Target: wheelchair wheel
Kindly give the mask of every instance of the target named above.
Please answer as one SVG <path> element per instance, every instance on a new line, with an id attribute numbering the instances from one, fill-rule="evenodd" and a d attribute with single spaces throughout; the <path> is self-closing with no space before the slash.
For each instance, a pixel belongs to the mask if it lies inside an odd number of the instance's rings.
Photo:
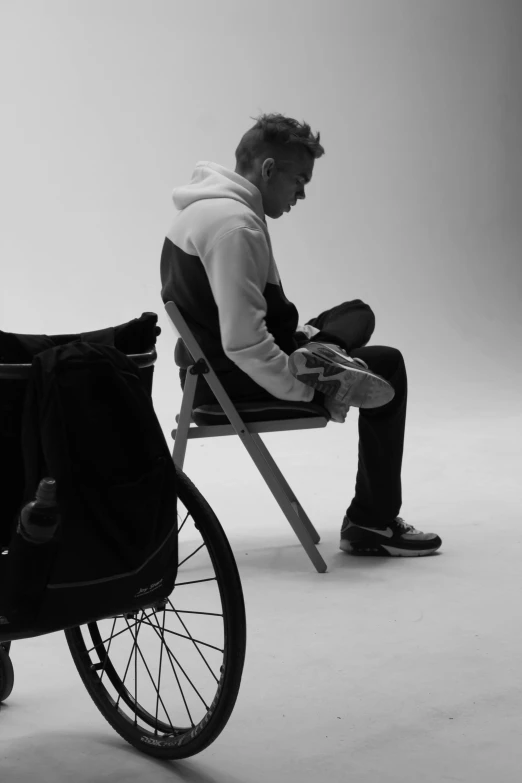
<path id="1" fill-rule="evenodd" d="M 242 676 L 246 645 L 246 620 L 243 594 L 237 566 L 227 538 L 211 507 L 184 473 L 176 468 L 178 493 L 178 572 L 174 590 L 164 603 L 132 613 L 104 619 L 64 631 L 78 671 L 90 695 L 105 718 L 124 739 L 142 752 L 161 759 L 182 759 L 200 752 L 214 742 L 227 723 L 236 701 Z"/>
<path id="2" fill-rule="evenodd" d="M 12 691 L 14 683 L 14 671 L 12 662 L 8 653 L 9 648 L 6 649 L 4 644 L 0 643 L 0 702 L 5 701 L 10 695 Z"/>

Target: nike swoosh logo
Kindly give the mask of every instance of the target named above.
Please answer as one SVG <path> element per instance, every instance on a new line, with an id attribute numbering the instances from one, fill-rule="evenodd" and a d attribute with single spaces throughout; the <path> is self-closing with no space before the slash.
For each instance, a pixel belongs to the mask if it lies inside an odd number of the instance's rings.
<path id="1" fill-rule="evenodd" d="M 325 349 L 328 349 L 329 352 L 334 353 L 337 358 L 338 363 L 353 369 L 357 368 L 370 372 L 367 363 L 361 364 L 362 360 L 357 360 L 353 358 L 336 346 L 323 344 Z M 326 358 L 331 358 L 325 350 L 324 354 Z"/>
<path id="2" fill-rule="evenodd" d="M 353 359 L 346 354 L 341 351 L 343 350 L 339 348 L 330 344 L 324 344 L 324 348 L 328 351 L 333 353 L 345 362 L 349 360 L 353 363 Z M 318 347 L 319 349 L 322 347 L 319 343 Z"/>
<path id="3" fill-rule="evenodd" d="M 372 533 L 382 535 L 388 538 L 392 537 L 393 536 L 393 532 L 389 527 L 385 530 L 372 528 L 369 528 L 358 525 L 357 527 Z"/>

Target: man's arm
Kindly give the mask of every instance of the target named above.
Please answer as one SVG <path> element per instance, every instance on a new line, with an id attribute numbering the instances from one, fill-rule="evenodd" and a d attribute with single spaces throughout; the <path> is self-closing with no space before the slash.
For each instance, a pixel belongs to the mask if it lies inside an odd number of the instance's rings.
<path id="1" fill-rule="evenodd" d="M 280 349 L 266 326 L 267 303 L 263 293 L 267 283 L 270 263 L 270 253 L 266 237 L 261 229 L 242 227 L 232 229 L 220 237 L 201 259 L 208 275 L 210 285 L 218 310 L 222 344 L 225 354 L 244 372 L 260 386 L 279 399 L 290 401 L 311 401 L 315 390 L 296 379 L 288 370 L 288 356 Z"/>

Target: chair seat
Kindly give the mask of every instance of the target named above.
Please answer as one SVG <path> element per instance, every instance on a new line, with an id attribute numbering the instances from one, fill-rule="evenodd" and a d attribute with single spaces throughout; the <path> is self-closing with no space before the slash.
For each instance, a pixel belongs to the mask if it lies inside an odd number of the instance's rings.
<path id="1" fill-rule="evenodd" d="M 330 420 L 330 414 L 324 407 L 314 403 L 307 403 L 280 401 L 240 402 L 234 402 L 234 407 L 244 422 L 258 422 L 278 420 L 320 417 Z M 229 424 L 228 418 L 219 404 L 210 404 L 197 406 L 192 411 L 192 419 L 197 426 L 207 426 Z"/>

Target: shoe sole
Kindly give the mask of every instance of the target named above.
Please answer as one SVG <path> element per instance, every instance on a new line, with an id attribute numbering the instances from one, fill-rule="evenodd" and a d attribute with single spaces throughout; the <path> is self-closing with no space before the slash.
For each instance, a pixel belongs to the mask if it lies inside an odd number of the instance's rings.
<path id="1" fill-rule="evenodd" d="M 418 557 L 431 555 L 439 549 L 439 546 L 427 549 L 420 550 L 416 549 L 409 550 L 385 544 L 366 545 L 362 544 L 353 544 L 345 539 L 341 539 L 339 548 L 343 551 L 353 555 L 368 556 L 381 556 L 404 557 Z"/>
<path id="2" fill-rule="evenodd" d="M 311 349 L 309 345 L 306 349 L 294 351 L 289 357 L 289 370 L 297 379 L 306 384 L 350 407 L 365 408 L 375 408 L 385 405 L 394 398 L 395 392 L 392 386 L 382 377 L 346 359 L 330 349 L 318 346 Z"/>

